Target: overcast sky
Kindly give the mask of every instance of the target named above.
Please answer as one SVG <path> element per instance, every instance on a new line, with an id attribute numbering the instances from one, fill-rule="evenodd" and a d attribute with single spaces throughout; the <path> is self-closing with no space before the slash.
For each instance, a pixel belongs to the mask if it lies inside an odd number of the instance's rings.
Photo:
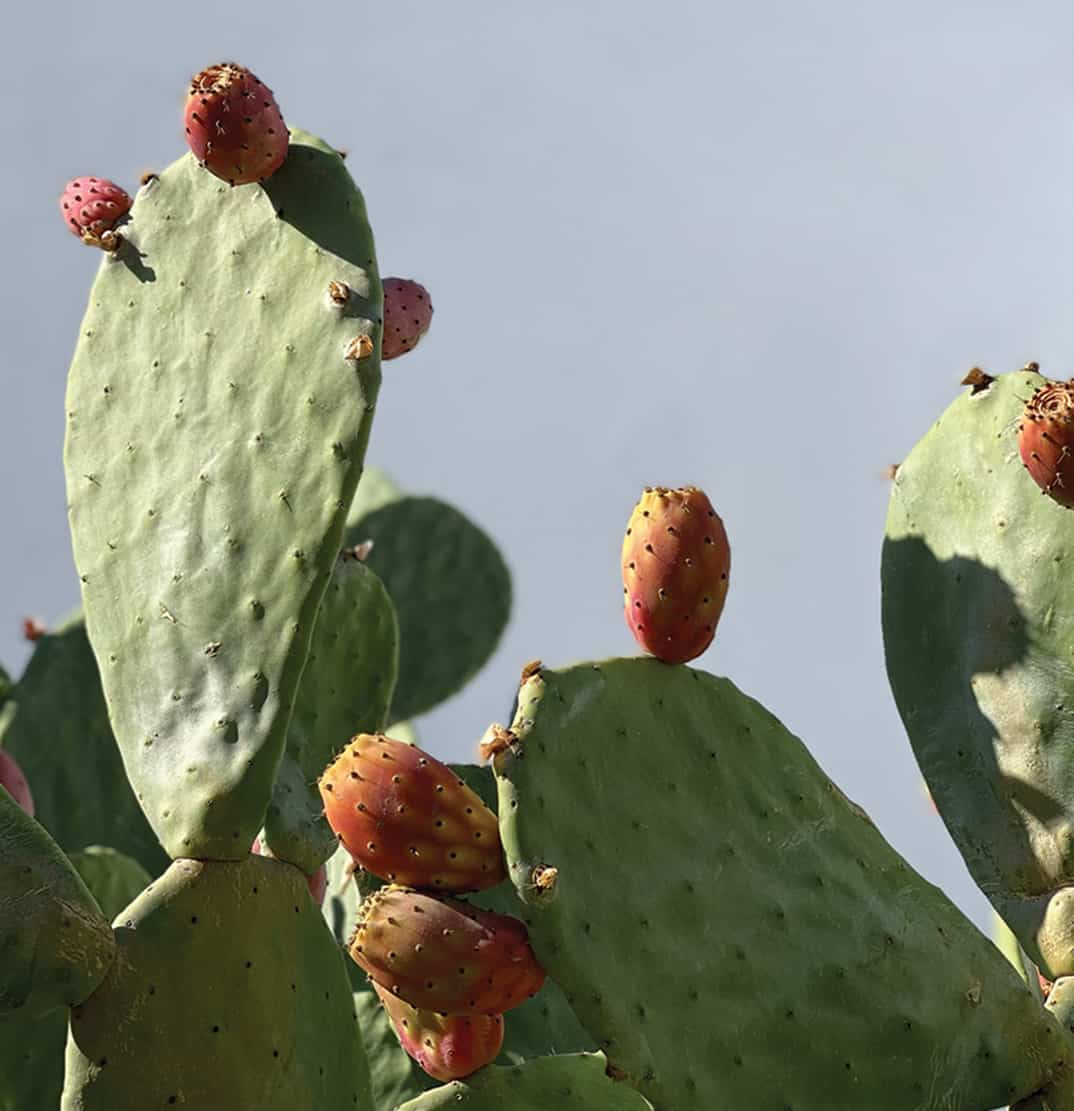
<path id="1" fill-rule="evenodd" d="M 132 188 L 140 172 L 182 155 L 181 110 L 187 78 L 204 65 L 234 56 L 273 86 L 286 119 L 350 150 L 349 166 L 366 193 L 383 273 L 415 277 L 429 286 L 437 314 L 421 350 L 387 366 L 369 457 L 414 492 L 433 493 L 463 507 L 499 541 L 514 574 L 516 605 L 511 627 L 491 665 L 466 692 L 420 722 L 422 743 L 443 758 L 469 758 L 486 724 L 506 713 L 521 663 L 538 656 L 550 665 L 635 652 L 620 612 L 619 545 L 627 517 L 643 484 L 702 485 L 724 518 L 734 551 L 730 595 L 715 645 L 697 664 L 732 679 L 778 714 L 913 865 L 983 924 L 986 906 L 930 809 L 886 683 L 879 626 L 879 557 L 888 490 L 881 471 L 904 455 L 954 395 L 971 364 L 1007 371 L 1035 358 L 1055 378 L 1074 374 L 1074 12 L 1068 4 L 719 2 L 385 0 L 315 5 L 218 6 L 195 17 L 163 5 L 21 5 L 0 74 L 4 256 L 0 279 L 5 362 L 0 417 L 0 464 L 7 504 L 0 559 L 0 661 L 17 674 L 27 654 L 18 625 L 27 612 L 54 619 L 77 604 L 61 467 L 64 378 L 98 258 L 64 231 L 55 204 L 64 182 L 79 173 L 111 177 Z"/>

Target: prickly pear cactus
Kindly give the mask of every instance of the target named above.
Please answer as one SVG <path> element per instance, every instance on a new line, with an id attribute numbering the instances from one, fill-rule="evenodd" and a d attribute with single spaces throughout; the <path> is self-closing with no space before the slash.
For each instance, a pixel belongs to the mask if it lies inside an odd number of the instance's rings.
<path id="1" fill-rule="evenodd" d="M 1050 978 L 1074 973 L 1074 677 L 1070 666 L 1074 629 L 1074 582 L 1068 568 L 1074 556 L 1074 515 L 1040 491 L 1018 457 L 1017 435 L 1025 402 L 1045 380 L 1034 371 L 1021 371 L 978 383 L 954 402 L 899 467 L 892 489 L 883 557 L 883 623 L 887 668 L 895 699 L 931 794 L 974 879 L 1016 934 L 1022 947 Z"/>
<path id="2" fill-rule="evenodd" d="M 396 680 L 399 645 L 398 625 L 391 600 L 376 574 L 357 559 L 339 559 L 317 618 L 317 624 L 287 736 L 287 742 L 267 814 L 263 836 L 272 854 L 311 874 L 330 858 L 338 844 L 324 817 L 316 783 L 327 764 L 355 733 L 378 731 L 384 727 Z"/>
<path id="3" fill-rule="evenodd" d="M 462 1081 L 455 1081 L 432 1090 L 403 1104 L 397 1111 L 446 1111 L 461 1107 L 473 1111 L 500 1111 L 506 1107 L 514 1111 L 546 1111 L 553 1107 L 565 1111 L 643 1111 L 651 1106 L 639 1093 L 609 1077 L 603 1053 L 589 1054 L 568 1054 L 534 1059 L 508 1067 L 491 1066 Z"/>
<path id="4" fill-rule="evenodd" d="M 102 985 L 71 1014 L 63 1104 L 64 1111 L 94 1111 L 128 1106 L 133 1092 L 145 1107 L 257 1108 L 264 1111 L 343 1106 L 371 1111 L 367 1068 L 356 1028 L 343 960 L 307 890 L 305 877 L 292 866 L 259 856 L 248 856 L 241 862 L 178 861 L 116 918 L 118 957 Z"/>
<path id="5" fill-rule="evenodd" d="M 932 1107 L 938 1090 L 950 1106 L 986 1109 L 1063 1081 L 1072 1055 L 1060 1032 L 1003 957 L 938 890 L 917 877 L 778 721 L 727 681 L 692 669 L 632 658 L 540 672 L 522 684 L 513 731 L 518 741 L 495 757 L 503 842 L 537 956 L 564 991 L 614 1069 L 658 1108 L 713 1107 L 772 1109 L 823 1105 L 829 1109 L 907 1111 Z"/>
<path id="6" fill-rule="evenodd" d="M 69 1016 L 66 1009 L 54 1009 L 32 1020 L 19 1011 L 0 1019 L 0 1111 L 51 1111 L 59 1105 L 64 1079 L 64 1050 Z M 92 846 L 71 857 L 71 862 L 107 918 L 112 918 L 139 894 L 151 878 L 134 860 L 109 848 Z"/>
<path id="7" fill-rule="evenodd" d="M 41 825 L 23 811 L 5 790 L 0 789 L 0 984 L 0 1013 L 19 1011 L 30 1018 L 83 1001 L 98 985 L 115 958 L 116 947 L 111 928 L 84 882 Z"/>
<path id="8" fill-rule="evenodd" d="M 132 792 L 109 721 L 96 662 L 80 614 L 75 614 L 51 629 L 36 642 L 33 653 L 7 704 L 0 708 L 0 744 L 16 758 L 32 785 L 37 818 L 64 851 L 74 853 L 93 843 L 104 842 L 137 860 L 152 875 L 160 874 L 169 862 Z"/>
<path id="9" fill-rule="evenodd" d="M 400 626 L 399 676 L 390 712 L 395 721 L 424 713 L 462 688 L 490 658 L 506 625 L 511 607 L 511 578 L 501 554 L 486 533 L 455 508 L 435 498 L 405 496 L 397 493 L 391 480 L 380 474 L 367 485 L 360 486 L 347 521 L 346 544 L 355 545 L 371 540 L 373 545 L 366 562 L 382 579 L 395 604 Z"/>
<path id="10" fill-rule="evenodd" d="M 87 622 L 115 732 L 134 791 L 170 855 L 233 860 L 246 854 L 265 814 L 316 618 L 340 545 L 344 523 L 359 477 L 379 384 L 380 285 L 362 199 L 336 151 L 311 136 L 295 131 L 287 161 L 267 185 L 231 189 L 185 156 L 138 191 L 120 250 L 102 260 L 69 376 L 65 459 L 71 527 Z"/>

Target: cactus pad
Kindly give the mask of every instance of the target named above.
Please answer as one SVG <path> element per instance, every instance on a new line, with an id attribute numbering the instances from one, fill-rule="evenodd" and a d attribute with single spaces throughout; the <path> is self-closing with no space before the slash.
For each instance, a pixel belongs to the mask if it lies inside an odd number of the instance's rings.
<path id="1" fill-rule="evenodd" d="M 370 1109 L 368 1075 L 356 1029 L 344 962 L 306 889 L 306 879 L 291 865 L 252 855 L 240 862 L 178 861 L 122 913 L 115 926 L 119 957 L 99 990 L 72 1012 L 63 1108 L 82 1111 L 132 1106 L 166 1107 L 171 1103 L 213 1111 L 237 1108 L 280 1109 L 334 1107 Z"/>
<path id="2" fill-rule="evenodd" d="M 548 1111 L 551 1107 L 563 1111 L 643 1111 L 651 1105 L 635 1091 L 611 1079 L 606 1072 L 607 1063 L 602 1053 L 590 1054 L 575 1054 L 538 1058 L 509 1067 L 491 1066 L 462 1081 L 456 1081 L 434 1089 L 403 1104 L 397 1111 L 453 1111 L 457 1107 L 473 1111 Z M 710 1106 L 726 1108 L 756 1105 L 721 1102 Z M 699 1103 L 684 1106 L 701 1107 Z"/>
<path id="3" fill-rule="evenodd" d="M 54 1008 L 80 1003 L 99 985 L 116 955 L 116 946 L 109 924 L 73 866 L 40 824 L 26 814 L 5 790 L 0 790 L 0 1012 L 21 1011 L 32 1018 Z"/>
<path id="4" fill-rule="evenodd" d="M 0 742 L 19 762 L 32 786 L 36 808 L 35 815 L 62 849 L 71 854 L 90 844 L 104 842 L 138 861 L 153 876 L 164 870 L 168 862 L 130 787 L 109 721 L 97 666 L 80 613 L 58 624 L 36 642 L 30 661 L 0 716 Z"/>
<path id="5" fill-rule="evenodd" d="M 373 540 L 367 562 L 383 580 L 395 604 L 400 626 L 399 676 L 390 713 L 393 719 L 415 716 L 429 710 L 460 689 L 480 670 L 496 648 L 511 611 L 511 582 L 509 572 L 494 542 L 462 513 L 438 499 L 400 496 L 390 501 L 390 480 L 381 479 L 360 490 L 347 520 L 346 541 L 349 546 Z"/>
<path id="6" fill-rule="evenodd" d="M 932 797 L 978 885 L 1017 935 L 1022 947 L 1051 979 L 1074 972 L 1074 673 L 1070 668 L 1074 628 L 1074 514 L 1042 494 L 1018 458 L 1017 432 L 1025 402 L 1045 380 L 1026 370 L 1000 376 L 960 395 L 900 465 L 892 488 L 883 558 L 883 626 L 888 673 L 895 699 Z"/>
<path id="7" fill-rule="evenodd" d="M 380 379 L 378 347 L 381 292 L 363 201 L 334 149 L 296 131 L 286 163 L 266 185 L 230 189 L 185 156 L 138 192 L 120 251 L 102 260 L 71 368 L 67 397 L 66 469 L 70 522 L 87 623 L 126 771 L 155 831 L 170 855 L 234 860 L 246 854 L 265 814 L 320 602 L 338 554 L 344 521 L 358 481 Z"/>
<path id="8" fill-rule="evenodd" d="M 333 854 L 338 843 L 324 818 L 316 781 L 336 752 L 342 750 L 353 734 L 383 729 L 395 684 L 398 659 L 398 628 L 392 602 L 376 574 L 362 563 L 350 558 L 338 561 L 318 616 L 314 635 L 287 736 L 286 747 L 266 817 L 263 837 L 273 855 L 312 874 Z"/>
<path id="9" fill-rule="evenodd" d="M 741 1107 L 777 1111 L 789 1106 L 902 1111 L 933 1106 L 937 1090 L 953 1106 L 985 1108 L 1036 1091 L 1058 1074 L 1068 1052 L 1057 1026 L 1041 1009 L 1000 952 L 939 891 L 919 878 L 777 720 L 729 682 L 689 668 L 630 658 L 536 673 L 523 683 L 513 729 L 518 742 L 495 757 L 502 838 L 538 958 L 561 987 L 615 1070 L 658 1107 Z"/>

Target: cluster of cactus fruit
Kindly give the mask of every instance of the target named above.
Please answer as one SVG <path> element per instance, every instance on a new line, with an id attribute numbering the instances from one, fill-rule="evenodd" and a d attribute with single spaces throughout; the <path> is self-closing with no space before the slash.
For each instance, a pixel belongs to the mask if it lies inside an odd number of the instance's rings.
<path id="1" fill-rule="evenodd" d="M 410 352 L 431 325 L 432 301 L 418 283 L 380 277 L 363 199 L 334 147 L 286 124 L 272 93 L 244 67 L 227 62 L 192 79 L 184 117 L 190 152 L 130 195 L 102 177 L 72 180 L 59 203 L 69 230 L 103 253 L 68 379 L 65 473 L 83 610 L 51 629 L 27 619 L 33 654 L 21 679 L 0 684 L 0 1111 L 191 1107 L 384 1111 L 693 1108 L 1074 1111 L 1074 592 L 1065 565 L 1074 554 L 1074 383 L 1045 382 L 1035 365 L 995 378 L 981 371 L 895 472 L 883 557 L 883 624 L 890 685 L 936 807 L 1004 926 L 1004 953 L 910 868 L 779 721 L 728 681 L 688 665 L 711 645 L 727 596 L 731 552 L 722 521 L 699 488 L 647 488 L 633 511 L 621 546 L 624 616 L 643 656 L 522 670 L 511 723 L 490 725 L 475 765 L 445 765 L 418 746 L 413 720 L 459 690 L 491 656 L 509 615 L 510 578 L 493 542 L 461 513 L 437 499 L 411 496 L 364 462 L 384 361 Z"/>

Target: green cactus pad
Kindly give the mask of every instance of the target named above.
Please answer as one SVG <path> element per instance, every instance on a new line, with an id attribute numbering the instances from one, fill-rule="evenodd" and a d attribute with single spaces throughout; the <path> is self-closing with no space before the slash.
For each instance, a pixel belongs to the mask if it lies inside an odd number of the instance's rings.
<path id="1" fill-rule="evenodd" d="M 265 823 L 264 838 L 272 854 L 312 874 L 335 852 L 338 840 L 323 817 L 323 806 L 316 784 L 321 773 L 352 736 L 362 732 L 377 733 L 384 728 L 397 674 L 399 637 L 394 608 L 386 590 L 372 570 L 353 558 L 338 561 L 320 610 L 287 737 L 287 742 Z"/>
<path id="2" fill-rule="evenodd" d="M 64 1075 L 64 1051 L 68 1022 L 67 1010 L 56 1009 L 34 1019 L 25 1019 L 21 1012 L 0 1018 L 0 1111 L 50 1111 L 59 1105 Z M 81 852 L 73 855 L 70 860 L 107 918 L 113 918 L 145 888 L 151 879 L 137 862 L 109 848 L 92 846 Z"/>
<path id="3" fill-rule="evenodd" d="M 13 686 L 10 676 L 4 668 L 0 665 L 0 707 L 2 707 L 9 697 Z"/>
<path id="4" fill-rule="evenodd" d="M 121 251 L 102 260 L 72 365 L 67 394 L 66 470 L 70 519 L 87 625 L 128 776 L 161 842 L 171 855 L 234 860 L 246 854 L 265 814 L 321 598 L 338 555 L 345 518 L 358 481 L 378 388 L 381 291 L 363 201 L 337 154 L 319 140 L 295 131 L 287 160 L 266 189 L 254 185 L 231 189 L 185 156 L 137 193 Z M 361 334 L 373 338 L 372 355 L 346 358 L 349 344 Z M 342 309 L 327 297 L 333 280 L 353 291 Z"/>
<path id="5" fill-rule="evenodd" d="M 632 1088 L 611 1079 L 606 1073 L 607 1063 L 602 1053 L 542 1057 L 509 1067 L 491 1066 L 478 1071 L 472 1077 L 440 1086 L 403 1104 L 397 1111 L 435 1111 L 462 1108 L 472 1111 L 549 1111 L 554 1107 L 558 1111 L 643 1111 L 651 1105 Z M 756 1106 L 752 1104 L 733 1104 L 721 1101 L 713 1104 L 667 1105 L 697 1108 L 705 1106 L 733 1109 Z"/>
<path id="6" fill-rule="evenodd" d="M 38 640 L 29 662 L 7 705 L 0 712 L 0 744 L 16 758 L 26 775 L 34 795 L 36 817 L 65 852 L 74 853 L 89 844 L 104 842 L 137 860 L 152 876 L 161 873 L 169 862 L 130 787 L 109 721 L 97 666 L 80 613 L 66 619 Z"/>
<path id="7" fill-rule="evenodd" d="M 1001 954 L 940 892 L 917 876 L 775 718 L 725 679 L 650 659 L 624 659 L 538 673 L 523 684 L 513 729 L 518 743 L 495 758 L 502 837 L 535 952 L 619 1074 L 660 1108 L 719 1107 L 780 1111 L 787 1107 L 892 1111 L 932 1108 L 938 1091 L 950 1107 L 988 1108 L 1038 1090 L 1056 1076 L 1069 1054 L 1061 1034 Z M 559 869 L 553 886 L 538 886 L 538 868 Z"/>
<path id="8" fill-rule="evenodd" d="M 110 847 L 92 845 L 79 852 L 71 855 L 70 860 L 107 918 L 112 921 L 152 882 L 152 878 L 138 862 Z"/>
<path id="9" fill-rule="evenodd" d="M 81 1002 L 100 984 L 117 953 L 112 931 L 86 885 L 45 829 L 16 804 L 6 790 L 0 789 L 0 1013 L 18 1011 L 32 1017 L 52 1009 Z"/>
<path id="10" fill-rule="evenodd" d="M 529 1059 L 555 1054 L 588 1052 L 597 1048 L 593 1038 L 578 1020 L 559 985 L 549 977 L 536 995 L 505 1015 L 503 1051 L 497 1061 L 502 1064 L 514 1064 Z M 510 883 L 504 883 L 466 897 L 469 901 L 486 909 L 525 920 L 530 916 L 526 906 L 522 904 Z M 456 764 L 451 767 L 482 799 L 494 811 L 498 811 L 497 781 L 489 767 Z"/>
<path id="11" fill-rule="evenodd" d="M 496 647 L 511 612 L 511 582 L 509 572 L 494 542 L 462 513 L 438 499 L 401 496 L 389 501 L 390 481 L 382 477 L 356 498 L 347 521 L 346 542 L 349 546 L 373 540 L 367 562 L 383 580 L 396 607 L 400 630 L 399 676 L 390 713 L 395 720 L 424 713 L 458 691 L 481 669 Z"/>
<path id="12" fill-rule="evenodd" d="M 1074 639 L 1074 515 L 1041 493 L 1022 467 L 1016 444 L 1023 404 L 1046 379 L 1029 371 L 1003 375 L 959 396 L 899 467 L 892 489 L 883 554 L 883 627 L 888 674 L 899 711 L 936 805 L 975 880 L 1019 938 L 1021 946 L 1050 978 L 1074 973 L 1074 672 L 1071 668 Z"/>
<path id="13" fill-rule="evenodd" d="M 120 956 L 100 988 L 71 1014 L 63 1105 L 65 1111 L 110 1111 L 122 1107 L 165 1108 L 173 1104 L 212 1111 L 254 1107 L 261 1111 L 292 1111 L 296 1108 L 371 1108 L 367 1068 L 357 1033 L 343 958 L 309 895 L 303 875 L 290 865 L 256 855 L 239 862 L 177 861 L 122 913 L 115 926 Z"/>

